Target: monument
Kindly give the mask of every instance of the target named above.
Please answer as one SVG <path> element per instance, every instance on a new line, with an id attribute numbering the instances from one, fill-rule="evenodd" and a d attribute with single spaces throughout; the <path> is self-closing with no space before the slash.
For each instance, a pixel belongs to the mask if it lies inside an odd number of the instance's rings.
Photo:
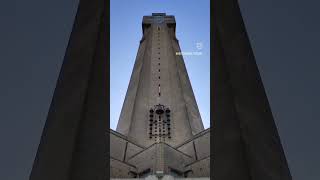
<path id="1" fill-rule="evenodd" d="M 210 177 L 210 129 L 204 129 L 198 108 L 184 62 L 180 52 L 179 42 L 175 35 L 176 25 L 175 17 L 164 13 L 153 13 L 152 16 L 144 16 L 142 22 L 142 29 L 143 33 L 130 81 L 116 131 L 110 130 L 110 166 L 111 178 L 129 178 L 146 177 L 150 175 L 154 175 L 158 176 L 169 175 L 175 177 Z"/>
<path id="2" fill-rule="evenodd" d="M 211 85 L 211 116 L 212 124 L 210 129 L 204 129 L 197 105 L 182 57 L 176 52 L 180 52 L 179 42 L 175 35 L 176 22 L 174 16 L 158 13 L 143 17 L 142 24 L 143 34 L 116 131 L 110 130 L 107 123 L 109 118 L 108 79 L 107 61 L 109 52 L 108 42 L 109 28 L 106 0 L 80 0 L 77 14 L 57 84 L 30 177 L 30 180 L 100 180 L 126 178 L 155 179 L 202 179 L 229 180 L 292 180 L 277 130 L 247 35 L 238 4 L 236 0 L 217 0 L 212 3 L 211 13 L 213 22 L 211 28 Z"/>

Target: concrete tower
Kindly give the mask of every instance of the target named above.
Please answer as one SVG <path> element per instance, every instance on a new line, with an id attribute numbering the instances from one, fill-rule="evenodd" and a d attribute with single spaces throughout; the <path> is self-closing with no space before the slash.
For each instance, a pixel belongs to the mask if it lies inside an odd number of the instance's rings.
<path id="1" fill-rule="evenodd" d="M 111 177 L 142 177 L 154 174 L 164 174 L 181 177 L 209 177 L 210 144 L 209 139 L 209 130 L 204 131 L 203 125 L 184 62 L 180 52 L 179 42 L 175 34 L 175 30 L 176 24 L 174 16 L 167 15 L 164 13 L 153 13 L 152 16 L 143 16 L 142 29 L 143 33 L 127 92 L 116 131 L 111 131 L 110 137 L 111 143 Z M 127 169 L 122 167 L 127 166 Z"/>
<path id="2" fill-rule="evenodd" d="M 210 175 L 216 180 L 292 180 L 290 173 L 259 73 L 240 13 L 237 0 L 216 0 L 212 12 L 214 23 L 211 36 L 212 51 L 211 58 L 212 91 L 211 96 L 212 109 L 211 116 L 213 122 L 212 131 L 208 129 L 204 130 L 192 89 L 182 57 L 179 55 L 180 49 L 175 33 L 175 18 L 162 13 L 157 13 L 143 17 L 142 28 L 143 34 L 116 132 L 107 128 L 109 98 L 106 93 L 108 88 L 107 68 L 109 48 L 107 46 L 108 38 L 107 8 L 105 0 L 80 0 L 78 10 L 66 53 L 32 170 L 29 180 L 101 180 L 117 178 L 125 178 L 172 179 L 176 177 L 183 178 L 199 178 L 208 179 Z M 214 157 L 210 153 L 210 133 L 214 142 L 212 150 Z M 110 149 L 107 148 L 106 140 L 110 140 Z M 214 158 L 210 170 L 210 161 Z M 106 166 L 110 161 L 110 168 Z"/>
<path id="3" fill-rule="evenodd" d="M 204 130 L 202 122 L 198 108 L 186 70 L 182 56 L 175 54 L 181 52 L 178 41 L 175 35 L 175 30 L 176 24 L 174 16 L 167 16 L 163 13 L 153 13 L 152 16 L 144 16 L 142 24 L 143 34 L 127 92 L 117 128 L 118 132 L 128 137 L 128 139 L 141 145 L 148 146 L 158 141 L 163 141 L 173 146 L 183 142 L 191 138 L 196 134 Z"/>

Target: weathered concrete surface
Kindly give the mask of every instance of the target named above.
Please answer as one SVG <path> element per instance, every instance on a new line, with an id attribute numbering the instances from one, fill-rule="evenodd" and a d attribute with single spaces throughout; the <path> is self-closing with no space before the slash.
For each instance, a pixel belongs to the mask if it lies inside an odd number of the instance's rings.
<path id="1" fill-rule="evenodd" d="M 148 147 L 156 142 L 155 138 L 149 138 L 149 109 L 160 103 L 171 109 L 171 138 L 166 138 L 165 142 L 171 146 L 175 146 L 191 138 L 196 134 L 204 130 L 201 118 L 182 56 L 176 55 L 176 53 L 181 51 L 175 35 L 175 20 L 174 16 L 164 16 L 160 17 L 152 16 L 144 16 L 142 24 L 143 30 L 143 34 L 132 73 L 129 85 L 118 123 L 117 132 L 127 136 L 129 140 L 144 147 Z M 164 18 L 160 23 L 157 18 Z"/>
<path id="2" fill-rule="evenodd" d="M 122 135 L 117 132 L 110 129 L 110 139 L 109 141 L 111 145 L 110 148 L 110 177 L 125 178 L 131 177 L 135 177 L 138 172 L 138 170 L 136 164 L 132 164 L 127 160 L 130 158 L 140 152 L 144 150 L 144 148 L 129 141 L 126 137 Z"/>
<path id="3" fill-rule="evenodd" d="M 198 134 L 193 137 L 193 138 L 178 146 L 177 149 L 187 154 L 192 155 L 193 155 L 194 160 L 192 162 L 185 166 L 185 176 L 190 177 L 209 177 L 210 175 L 210 159 L 212 158 L 210 152 L 210 129 L 208 129 Z"/>
<path id="4" fill-rule="evenodd" d="M 146 150 L 139 153 L 128 160 L 129 163 L 134 165 L 137 166 L 138 172 L 141 172 L 149 168 L 150 168 L 153 173 L 161 169 L 164 173 L 168 174 L 172 172 L 170 172 L 170 168 L 172 168 L 179 171 L 179 172 L 183 173 L 185 169 L 185 166 L 193 161 L 193 158 L 183 153 L 178 151 L 172 147 L 164 143 L 158 143 L 151 146 L 147 149 Z M 159 149 L 161 149 L 161 151 L 159 154 Z"/>
<path id="5" fill-rule="evenodd" d="M 201 132 L 197 134 L 192 138 L 181 144 L 177 146 L 176 145 L 176 149 L 193 157 L 195 161 L 206 158 L 210 156 L 210 129 L 206 129 L 206 130 Z"/>
<path id="6" fill-rule="evenodd" d="M 135 172 L 137 172 L 137 170 L 135 166 L 126 162 L 122 161 L 120 161 L 111 157 L 110 158 L 110 177 L 124 178 L 135 177 Z"/>
<path id="7" fill-rule="evenodd" d="M 200 133 L 199 133 L 189 140 L 176 147 L 172 147 L 165 143 L 157 143 L 145 148 L 131 142 L 124 136 L 110 129 L 110 173 L 112 178 L 127 178 L 154 174 L 157 170 L 161 170 L 166 174 L 176 174 L 177 176 L 198 177 L 210 177 L 210 172 L 209 168 L 210 164 L 210 129 L 208 129 Z"/>
<path id="8" fill-rule="evenodd" d="M 187 177 L 210 177 L 210 160 L 210 156 L 207 156 L 207 157 L 197 160 L 186 166 L 185 169 L 187 173 L 186 174 Z M 189 170 L 191 171 L 188 171 Z"/>
<path id="9" fill-rule="evenodd" d="M 292 180 L 285 157 L 264 89 L 243 22 L 238 5 L 236 0 L 215 1 L 213 12 L 215 25 L 213 35 L 214 40 L 213 43 L 213 105 L 214 109 L 213 114 L 213 138 L 214 145 L 213 153 L 214 157 L 213 166 L 213 173 L 214 179 L 223 180 L 235 179 L 240 180 Z"/>
<path id="10" fill-rule="evenodd" d="M 178 41 L 175 34 L 175 27 L 176 25 L 174 16 L 168 16 L 163 13 L 153 13 L 153 16 L 144 16 L 142 24 L 143 36 L 141 40 L 138 52 L 125 99 L 117 127 L 117 133 L 110 130 L 110 140 L 111 144 L 110 153 L 110 157 L 117 159 L 123 163 L 133 165 L 136 169 L 134 173 L 138 177 L 154 174 L 158 171 L 176 176 L 183 177 L 189 174 L 193 177 L 210 177 L 209 167 L 210 155 L 210 131 L 204 129 L 198 108 L 184 62 L 182 56 L 176 54 L 181 52 Z M 158 114 L 150 114 L 150 109 L 159 104 L 161 104 L 170 109 L 170 114 L 166 114 L 162 116 Z M 119 166 L 118 163 L 111 163 L 112 167 Z M 123 177 L 122 173 L 111 173 L 115 175 L 119 174 Z M 112 172 L 117 168 L 111 168 Z M 119 176 L 112 176 L 113 179 Z"/>
<path id="11" fill-rule="evenodd" d="M 106 109 L 108 109 L 107 86 L 107 71 L 106 67 L 107 51 L 107 22 L 105 21 L 106 11 L 106 5 L 104 0 L 98 0 L 94 1 L 86 0 L 81 0 L 79 5 L 78 10 L 64 60 L 45 125 L 38 150 L 30 177 L 30 180 L 86 180 L 90 179 L 101 180 L 107 179 L 107 145 L 105 141 L 105 131 L 107 127 L 107 123 L 108 115 Z"/>

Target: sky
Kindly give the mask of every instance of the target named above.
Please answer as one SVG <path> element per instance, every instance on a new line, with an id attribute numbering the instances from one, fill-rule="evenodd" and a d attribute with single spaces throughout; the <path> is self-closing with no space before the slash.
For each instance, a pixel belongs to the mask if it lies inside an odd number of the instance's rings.
<path id="1" fill-rule="evenodd" d="M 192 52 L 197 51 L 196 43 L 202 43 L 203 47 L 201 50 L 202 55 L 196 56 L 184 56 L 185 63 L 203 122 L 205 129 L 210 126 L 210 0 L 193 1 L 175 0 L 140 0 L 136 1 L 130 0 L 111 0 L 110 13 L 110 38 L 111 36 L 110 45 L 110 106 L 110 128 L 115 129 L 118 121 L 130 79 L 135 60 L 139 46 L 139 42 L 142 37 L 142 17 L 146 15 L 150 15 L 155 12 L 163 12 L 169 15 L 174 15 L 176 19 L 176 36 L 179 41 L 182 52 Z"/>
<path id="2" fill-rule="evenodd" d="M 282 0 L 283 1 L 269 0 L 261 1 L 239 0 L 244 19 L 256 60 L 279 132 L 289 165 L 294 180 L 320 180 L 320 145 L 319 140 L 320 114 L 319 109 L 320 95 L 319 71 L 320 63 L 319 45 L 320 39 L 320 25 L 318 21 L 320 14 L 320 1 Z M 72 26 L 77 6 L 79 0 L 57 0 L 53 1 L 45 0 L 33 0 L 25 1 L 12 0 L 8 1 L 1 1 L 0 6 L 0 140 L 0 180 L 27 180 L 30 172 L 46 118 Z M 177 21 L 177 36 L 183 51 L 193 50 L 193 41 L 204 41 L 204 50 L 208 48 L 206 40 L 199 37 L 194 39 L 183 37 L 195 32 L 195 23 L 201 23 L 196 18 L 185 20 L 181 14 L 191 17 L 197 16 L 199 6 L 191 7 L 195 10 L 177 13 L 186 6 L 190 8 L 189 4 L 195 1 L 199 2 L 203 0 L 190 0 L 167 7 L 168 13 L 176 15 Z M 126 11 L 136 14 L 124 29 L 133 36 L 121 45 L 134 47 L 123 54 L 129 54 L 124 63 L 129 69 L 125 76 L 129 78 L 141 35 L 141 17 L 148 9 L 146 4 L 141 12 L 132 12 L 129 8 L 137 8 L 135 4 L 129 2 L 119 9 L 128 18 L 132 18 Z M 187 67 L 194 90 L 202 85 L 197 85 L 192 72 L 198 69 Z M 159 3 L 165 3 L 165 0 L 150 0 L 147 2 L 158 2 L 161 12 L 165 7 Z M 200 60 L 190 60 L 185 57 L 186 64 L 204 62 Z M 125 93 L 127 86 L 126 84 L 120 92 Z M 198 26 L 198 31 L 205 30 Z M 198 103 L 202 100 L 196 96 Z M 122 105 L 121 96 L 118 103 Z M 126 44 L 130 41 L 136 44 Z M 132 31 L 139 32 L 134 35 Z M 199 107 L 200 111 L 206 110 Z"/>

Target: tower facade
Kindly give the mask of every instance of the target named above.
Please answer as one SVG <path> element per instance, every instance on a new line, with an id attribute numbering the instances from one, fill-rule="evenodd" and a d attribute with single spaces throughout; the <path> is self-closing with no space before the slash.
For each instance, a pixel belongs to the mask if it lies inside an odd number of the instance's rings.
<path id="1" fill-rule="evenodd" d="M 184 62 L 175 32 L 176 24 L 175 17 L 164 13 L 154 13 L 150 16 L 144 16 L 142 22 L 142 29 L 143 33 L 133 69 L 130 81 L 120 116 L 116 131 L 111 131 L 110 136 L 110 147 L 111 177 L 115 178 L 124 177 L 144 177 L 150 175 L 159 174 L 176 176 L 181 177 L 209 177 L 210 143 L 209 130 L 205 131 Z"/>
<path id="2" fill-rule="evenodd" d="M 173 146 L 183 142 L 204 130 L 201 118 L 182 56 L 176 54 L 181 51 L 175 33 L 176 24 L 174 16 L 167 16 L 163 13 L 153 13 L 152 16 L 144 16 L 142 24 L 143 33 L 132 74 L 117 128 L 118 132 L 126 136 L 132 141 L 144 146 L 149 146 L 156 142 L 163 141 Z"/>

